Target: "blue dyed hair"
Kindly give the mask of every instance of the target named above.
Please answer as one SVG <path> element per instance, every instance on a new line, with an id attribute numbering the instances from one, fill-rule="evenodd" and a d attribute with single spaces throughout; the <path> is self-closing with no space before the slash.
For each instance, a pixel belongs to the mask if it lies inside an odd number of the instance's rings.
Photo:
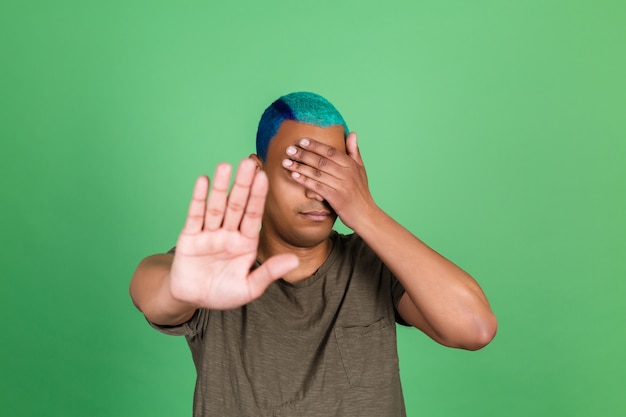
<path id="1" fill-rule="evenodd" d="M 345 135 L 347 136 L 349 132 L 347 125 L 340 113 L 330 102 L 321 96 L 314 93 L 306 92 L 295 92 L 283 96 L 272 103 L 264 112 L 259 122 L 256 139 L 256 145 L 257 155 L 265 162 L 269 144 L 271 140 L 276 134 L 280 126 L 284 120 L 291 120 L 311 124 L 322 127 L 326 127 L 340 125 L 344 125 Z"/>

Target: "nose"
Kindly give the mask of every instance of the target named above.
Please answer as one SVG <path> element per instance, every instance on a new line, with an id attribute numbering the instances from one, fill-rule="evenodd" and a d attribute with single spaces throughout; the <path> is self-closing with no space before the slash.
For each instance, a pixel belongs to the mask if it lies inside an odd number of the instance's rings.
<path id="1" fill-rule="evenodd" d="M 324 199 L 317 193 L 309 189 L 305 189 L 305 196 L 310 199 L 313 199 L 320 202 L 324 202 Z"/>

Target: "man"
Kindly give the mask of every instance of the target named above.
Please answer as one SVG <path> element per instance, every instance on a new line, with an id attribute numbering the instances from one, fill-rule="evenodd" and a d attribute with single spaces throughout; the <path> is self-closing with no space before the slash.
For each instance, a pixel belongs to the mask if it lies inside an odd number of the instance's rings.
<path id="1" fill-rule="evenodd" d="M 229 194 L 231 167 L 225 163 L 216 167 L 210 193 L 208 177 L 200 177 L 196 182 L 188 216 L 173 253 L 150 256 L 141 262 L 132 278 L 130 290 L 133 301 L 153 326 L 165 333 L 186 336 L 198 372 L 194 400 L 194 416 L 405 416 L 399 373 L 394 322 L 414 326 L 442 345 L 471 350 L 479 349 L 491 341 L 496 332 L 497 322 L 480 287 L 469 275 L 424 244 L 377 206 L 370 192 L 355 133 L 350 133 L 340 113 L 325 99 L 312 93 L 293 93 L 276 100 L 262 115 L 257 135 L 257 154 L 241 161 Z M 331 229 L 338 216 L 355 234 L 341 235 Z"/>

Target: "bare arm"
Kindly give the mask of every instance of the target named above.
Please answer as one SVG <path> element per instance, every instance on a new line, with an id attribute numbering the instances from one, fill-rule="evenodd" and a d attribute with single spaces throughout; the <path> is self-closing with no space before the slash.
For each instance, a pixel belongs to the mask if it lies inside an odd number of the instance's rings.
<path id="1" fill-rule="evenodd" d="M 371 214 L 373 221 L 364 216 L 364 221 L 359 224 L 358 233 L 381 258 L 403 285 L 406 291 L 398 306 L 398 310 L 403 319 L 410 324 L 419 328 L 436 341 L 447 346 L 472 350 L 480 349 L 490 342 L 495 335 L 497 324 L 496 319 L 483 292 L 475 280 L 467 273 L 429 247 L 381 210 L 377 209 Z"/>
<path id="2" fill-rule="evenodd" d="M 290 157 L 295 163 L 284 167 L 292 172 L 293 179 L 322 196 L 337 213 L 344 223 L 362 237 L 400 281 L 406 290 L 397 308 L 403 319 L 443 345 L 472 350 L 478 349 L 489 343 L 495 335 L 497 322 L 486 298 L 476 281 L 468 274 L 430 248 L 399 224 L 376 205 L 369 190 L 366 173 L 358 148 L 356 134 L 351 133 L 346 140 L 347 154 L 313 140 L 301 141 L 296 154 Z"/>
<path id="3" fill-rule="evenodd" d="M 174 325 L 188 321 L 197 308 L 220 309 L 230 309 L 244 305 L 259 297 L 272 282 L 297 266 L 297 256 L 288 254 L 277 255 L 265 261 L 259 268 L 251 270 L 256 258 L 260 227 L 268 186 L 265 172 L 256 172 L 256 165 L 251 159 L 244 159 L 240 164 L 232 190 L 228 193 L 231 170 L 230 164 L 221 164 L 216 169 L 210 195 L 208 178 L 203 176 L 197 180 L 185 225 L 178 239 L 175 256 L 165 255 L 156 255 L 146 258 L 140 263 L 131 280 L 130 293 L 134 303 L 150 321 L 165 325 Z"/>
<path id="4" fill-rule="evenodd" d="M 196 310 L 196 306 L 174 298 L 170 289 L 170 273 L 174 256 L 166 254 L 159 254 L 146 257 L 140 262 L 131 280 L 130 291 L 131 297 L 136 307 L 145 314 L 148 319 L 156 323 L 166 325 L 174 325 L 183 323 L 189 320 Z"/>

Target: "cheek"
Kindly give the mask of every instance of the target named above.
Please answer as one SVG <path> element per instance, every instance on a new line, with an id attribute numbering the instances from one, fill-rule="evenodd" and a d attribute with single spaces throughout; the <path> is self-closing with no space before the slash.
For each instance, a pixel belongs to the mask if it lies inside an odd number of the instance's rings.
<path id="1" fill-rule="evenodd" d="M 290 172 L 285 169 L 281 167 L 278 171 L 272 172 L 271 177 L 268 175 L 270 187 L 269 188 L 269 193 L 275 195 L 280 198 L 280 196 L 288 195 L 293 195 L 297 193 L 303 193 L 304 187 L 293 180 Z"/>
<path id="2" fill-rule="evenodd" d="M 288 211 L 290 206 L 293 205 L 299 185 L 292 180 L 288 175 L 282 175 L 282 172 L 280 176 L 275 175 L 270 179 L 269 188 L 266 201 L 266 208 L 277 214 L 280 212 L 284 213 Z"/>

